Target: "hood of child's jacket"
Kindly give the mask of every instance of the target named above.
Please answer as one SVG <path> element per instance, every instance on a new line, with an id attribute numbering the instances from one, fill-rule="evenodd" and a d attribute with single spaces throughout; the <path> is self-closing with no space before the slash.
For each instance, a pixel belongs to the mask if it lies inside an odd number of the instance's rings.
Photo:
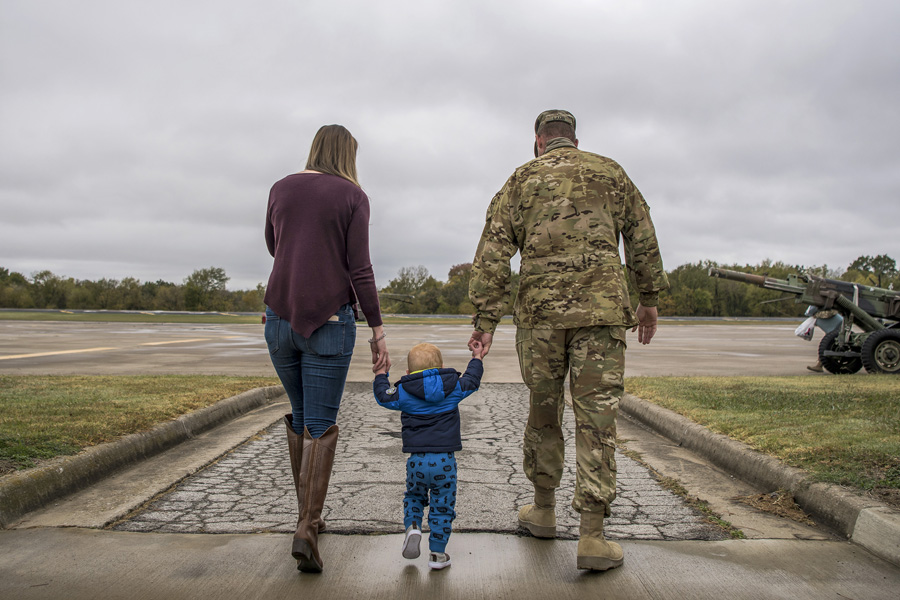
<path id="1" fill-rule="evenodd" d="M 412 396 L 428 401 L 442 402 L 455 388 L 460 376 L 459 372 L 451 368 L 442 368 L 440 369 L 431 369 L 402 377 L 398 383 L 402 385 L 405 392 Z"/>

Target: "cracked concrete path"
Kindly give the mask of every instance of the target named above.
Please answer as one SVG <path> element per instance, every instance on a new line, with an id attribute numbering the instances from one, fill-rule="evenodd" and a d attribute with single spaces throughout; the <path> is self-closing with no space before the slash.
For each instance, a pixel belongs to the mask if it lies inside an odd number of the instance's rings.
<path id="1" fill-rule="evenodd" d="M 293 532 L 296 522 L 296 497 L 292 489 L 284 425 L 278 421 L 254 437 L 115 526 L 121 531 L 219 533 Z M 405 477 L 405 455 L 400 451 L 400 413 L 378 407 L 367 384 L 349 383 L 339 415 L 340 435 L 334 469 L 323 515 L 331 533 L 397 533 L 402 531 L 402 499 Z M 484 384 L 481 390 L 460 405 L 463 428 L 463 450 L 457 453 L 459 476 L 457 511 L 454 532 L 515 533 L 515 515 L 519 506 L 530 502 L 530 484 L 521 469 L 521 435 L 527 412 L 527 388 L 521 384 Z M 605 533 L 611 538 L 649 540 L 724 539 L 726 535 L 676 495 L 663 488 L 644 466 L 621 453 L 617 454 L 618 488 L 611 518 L 606 521 Z M 574 488 L 574 443 L 572 411 L 566 410 L 567 461 L 557 511 L 560 538 L 577 540 L 578 516 L 569 504 Z"/>

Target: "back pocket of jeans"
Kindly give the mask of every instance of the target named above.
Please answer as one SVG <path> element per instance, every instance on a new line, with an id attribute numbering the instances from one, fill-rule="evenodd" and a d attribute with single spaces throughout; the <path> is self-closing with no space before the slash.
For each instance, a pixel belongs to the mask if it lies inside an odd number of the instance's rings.
<path id="1" fill-rule="evenodd" d="M 308 339 L 309 349 L 318 356 L 339 356 L 344 354 L 345 341 L 347 324 L 340 321 L 329 321 L 314 331 Z M 352 346 L 348 351 L 352 351 Z"/>

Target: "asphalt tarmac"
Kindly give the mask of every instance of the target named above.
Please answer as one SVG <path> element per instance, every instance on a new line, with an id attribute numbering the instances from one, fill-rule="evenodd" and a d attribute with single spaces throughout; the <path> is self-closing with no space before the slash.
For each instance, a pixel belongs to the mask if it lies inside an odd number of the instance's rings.
<path id="1" fill-rule="evenodd" d="M 276 376 L 266 353 L 262 325 L 226 325 L 97 323 L 0 321 L 0 374 L 207 374 Z M 650 345 L 641 345 L 630 331 L 625 376 L 703 375 L 809 375 L 806 365 L 815 363 L 820 331 L 811 343 L 792 334 L 797 324 L 789 321 L 749 321 L 708 324 L 664 320 Z M 393 374 L 405 372 L 405 356 L 411 346 L 420 342 L 434 343 L 442 350 L 446 365 L 463 370 L 470 355 L 465 345 L 472 330 L 466 325 L 390 325 L 385 326 Z M 515 327 L 501 324 L 486 363 L 485 382 L 521 383 L 514 345 Z M 367 339 L 372 331 L 360 326 L 349 381 L 371 381 Z"/>

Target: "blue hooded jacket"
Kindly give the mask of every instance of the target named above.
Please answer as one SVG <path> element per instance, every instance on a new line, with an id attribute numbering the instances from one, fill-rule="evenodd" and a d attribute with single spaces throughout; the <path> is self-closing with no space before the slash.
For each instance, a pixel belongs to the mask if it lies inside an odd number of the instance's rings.
<path id="1" fill-rule="evenodd" d="M 401 416 L 403 448 L 404 453 L 430 452 L 454 452 L 462 449 L 458 405 L 461 400 L 478 390 L 483 372 L 482 360 L 472 358 L 464 375 L 451 368 L 430 369 L 404 376 L 392 387 L 387 374 L 376 375 L 373 385 L 374 395 L 379 404 L 389 409 L 403 411 Z"/>

